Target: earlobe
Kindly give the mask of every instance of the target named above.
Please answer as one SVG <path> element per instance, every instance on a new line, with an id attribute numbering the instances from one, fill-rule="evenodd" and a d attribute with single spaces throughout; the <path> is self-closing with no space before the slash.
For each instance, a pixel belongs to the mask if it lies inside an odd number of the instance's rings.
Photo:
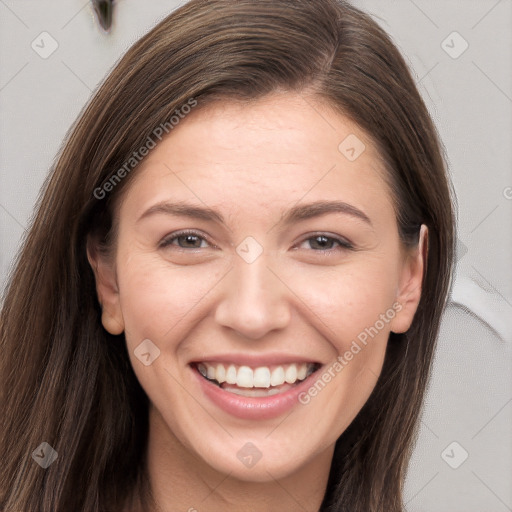
<path id="1" fill-rule="evenodd" d="M 426 270 L 428 255 L 428 229 L 426 225 L 422 224 L 420 229 L 418 246 L 412 254 L 407 257 L 402 270 L 400 283 L 397 293 L 396 302 L 401 306 L 396 310 L 398 311 L 391 323 L 391 331 L 397 333 L 404 333 L 410 328 L 419 303 L 421 298 L 423 277 Z"/>
<path id="2" fill-rule="evenodd" d="M 119 293 L 114 265 L 107 256 L 100 251 L 96 243 L 92 240 L 88 238 L 87 247 L 87 257 L 93 271 L 95 278 L 97 295 L 102 311 L 102 322 L 103 326 L 110 334 L 117 335 L 121 334 L 124 330 L 124 322 L 120 305 Z"/>
<path id="3" fill-rule="evenodd" d="M 103 326 L 110 334 L 114 335 L 118 335 L 123 333 L 124 329 L 124 324 L 118 321 L 118 317 L 107 310 L 103 309 L 102 312 L 102 322 Z"/>

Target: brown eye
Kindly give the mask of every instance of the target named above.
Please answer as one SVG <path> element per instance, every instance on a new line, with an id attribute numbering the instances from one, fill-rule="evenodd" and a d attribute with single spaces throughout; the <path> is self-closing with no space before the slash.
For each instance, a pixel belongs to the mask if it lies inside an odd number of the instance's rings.
<path id="1" fill-rule="evenodd" d="M 333 238 L 327 237 L 322 235 L 318 235 L 320 236 L 313 237 L 309 239 L 308 240 L 312 241 L 311 245 L 313 249 L 321 249 L 319 250 L 331 249 L 336 242 Z"/>
<path id="2" fill-rule="evenodd" d="M 316 251 L 329 251 L 338 249 L 352 249 L 353 247 L 350 243 L 345 240 L 339 238 L 328 236 L 324 234 L 318 234 L 320 235 L 315 235 L 304 240 L 301 245 L 309 241 L 310 248 Z"/>
<path id="3" fill-rule="evenodd" d="M 196 249 L 201 248 L 206 246 L 201 245 L 203 241 L 208 243 L 204 237 L 195 232 L 182 232 L 173 235 L 164 239 L 160 245 L 161 247 L 176 246 L 183 249 Z"/>

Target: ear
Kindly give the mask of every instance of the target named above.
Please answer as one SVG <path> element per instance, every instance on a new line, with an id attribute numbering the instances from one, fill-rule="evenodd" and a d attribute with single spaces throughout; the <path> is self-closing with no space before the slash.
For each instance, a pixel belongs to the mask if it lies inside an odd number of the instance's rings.
<path id="1" fill-rule="evenodd" d="M 410 328 L 421 297 L 423 276 L 427 265 L 428 247 L 428 229 L 426 225 L 422 224 L 420 230 L 418 247 L 414 251 L 406 256 L 401 272 L 400 281 L 397 293 L 396 302 L 401 305 L 401 309 L 397 309 L 397 314 L 390 323 L 391 331 L 398 333 L 404 333 Z"/>
<path id="2" fill-rule="evenodd" d="M 124 321 L 120 305 L 115 266 L 109 257 L 100 250 L 96 241 L 89 237 L 87 244 L 87 257 L 95 276 L 96 287 L 98 299 L 102 310 L 102 323 L 105 329 L 110 333 L 114 335 L 120 335 L 124 330 Z"/>

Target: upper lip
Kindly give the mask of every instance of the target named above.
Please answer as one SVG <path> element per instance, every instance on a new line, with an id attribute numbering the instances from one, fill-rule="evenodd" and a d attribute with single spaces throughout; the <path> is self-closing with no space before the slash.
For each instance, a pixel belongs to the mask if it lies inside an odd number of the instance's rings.
<path id="1" fill-rule="evenodd" d="M 215 362 L 232 364 L 238 366 L 245 365 L 250 367 L 269 366 L 290 364 L 297 363 L 310 363 L 321 364 L 315 359 L 310 357 L 297 355 L 285 354 L 262 354 L 258 355 L 252 354 L 239 354 L 230 353 L 226 354 L 205 355 L 200 358 L 194 359 L 190 361 L 190 364 L 195 364 L 203 362 Z"/>

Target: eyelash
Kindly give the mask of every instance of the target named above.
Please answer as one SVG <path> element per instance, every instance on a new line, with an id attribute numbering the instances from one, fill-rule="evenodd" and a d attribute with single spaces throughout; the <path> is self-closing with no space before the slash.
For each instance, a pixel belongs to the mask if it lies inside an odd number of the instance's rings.
<path id="1" fill-rule="evenodd" d="M 342 250 L 354 250 L 354 246 L 349 242 L 342 238 L 327 235 L 327 234 L 320 232 L 321 233 L 316 233 L 302 240 L 298 245 L 300 245 L 306 241 L 321 237 L 325 238 L 330 241 L 333 241 L 338 244 L 338 249 L 328 248 L 330 249 L 312 249 L 315 253 L 326 254 Z M 191 230 L 185 230 L 174 234 L 166 238 L 160 243 L 160 247 L 163 248 L 173 245 L 176 245 L 172 243 L 179 238 L 190 235 L 197 237 L 209 243 L 208 239 L 199 232 Z M 177 246 L 178 250 L 188 251 L 191 249 Z M 190 248 L 193 250 L 202 248 L 201 246 L 196 248 Z M 215 245 L 211 244 L 215 247 Z"/>

